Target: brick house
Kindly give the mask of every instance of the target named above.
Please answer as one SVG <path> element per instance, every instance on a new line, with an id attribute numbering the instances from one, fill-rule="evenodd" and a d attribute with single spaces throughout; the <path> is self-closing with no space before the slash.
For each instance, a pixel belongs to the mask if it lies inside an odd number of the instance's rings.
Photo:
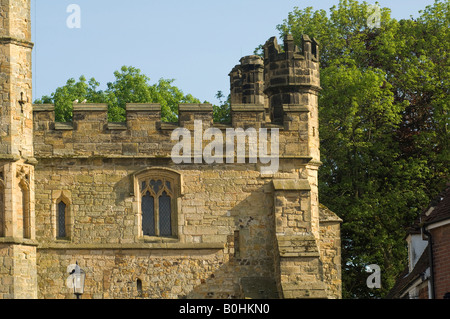
<path id="1" fill-rule="evenodd" d="M 424 209 L 415 223 L 409 230 L 406 240 L 408 244 L 408 266 L 400 275 L 387 297 L 393 299 L 450 299 L 450 182 L 446 187 L 430 204 L 426 209 Z"/>

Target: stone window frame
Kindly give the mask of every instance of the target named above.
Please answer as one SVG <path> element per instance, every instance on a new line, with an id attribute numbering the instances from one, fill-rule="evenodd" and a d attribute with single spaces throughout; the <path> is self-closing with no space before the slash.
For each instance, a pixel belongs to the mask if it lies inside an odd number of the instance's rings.
<path id="1" fill-rule="evenodd" d="M 24 172 L 23 167 L 22 170 L 17 172 L 17 178 L 20 178 L 18 183 L 19 189 L 22 193 L 22 222 L 23 232 L 22 234 L 24 239 L 31 239 L 32 235 L 32 231 L 31 226 L 32 228 L 31 217 L 31 205 L 30 194 L 31 190 L 29 182 L 29 174 Z"/>
<path id="2" fill-rule="evenodd" d="M 181 211 L 181 196 L 183 195 L 182 176 L 178 171 L 162 167 L 153 167 L 149 168 L 146 168 L 133 174 L 134 200 L 134 204 L 133 209 L 135 213 L 138 238 L 145 241 L 158 241 L 166 239 L 179 239 L 179 232 L 178 228 L 179 224 L 179 219 Z M 155 219 L 155 224 L 156 236 L 144 236 L 142 226 L 142 193 L 141 188 L 142 182 L 150 180 L 150 179 L 159 180 L 163 179 L 171 182 L 172 187 L 171 210 L 171 224 L 172 236 L 159 236 L 157 217 Z M 155 211 L 155 217 L 157 214 L 156 209 Z M 155 203 L 158 202 L 155 198 Z"/>
<path id="3" fill-rule="evenodd" d="M 61 191 L 52 191 L 52 205 L 51 218 L 52 234 L 52 238 L 57 241 L 71 241 L 73 232 L 72 229 L 74 224 L 74 220 L 71 196 L 71 192 L 66 190 Z M 58 226 L 59 223 L 58 218 L 59 211 L 58 206 L 62 202 L 66 205 L 65 214 L 65 231 L 66 237 L 59 237 Z"/>

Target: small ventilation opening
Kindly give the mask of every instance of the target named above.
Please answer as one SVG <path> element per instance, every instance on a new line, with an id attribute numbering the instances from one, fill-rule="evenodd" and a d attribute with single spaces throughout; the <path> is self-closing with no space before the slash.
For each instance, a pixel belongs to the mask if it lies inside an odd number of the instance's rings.
<path id="1" fill-rule="evenodd" d="M 142 281 L 139 279 L 137 279 L 137 284 L 136 282 L 137 286 L 137 291 L 140 296 L 142 293 Z"/>

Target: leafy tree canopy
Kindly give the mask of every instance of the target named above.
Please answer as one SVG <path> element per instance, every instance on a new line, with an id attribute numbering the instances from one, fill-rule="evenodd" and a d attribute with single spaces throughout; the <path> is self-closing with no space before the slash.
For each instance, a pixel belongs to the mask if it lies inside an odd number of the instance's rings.
<path id="1" fill-rule="evenodd" d="M 404 239 L 406 227 L 410 226 L 420 210 L 440 191 L 448 178 L 449 160 L 449 99 L 450 67 L 448 57 L 450 51 L 449 2 L 439 0 L 419 13 L 420 17 L 397 21 L 390 17 L 390 8 L 381 8 L 380 27 L 371 29 L 367 22 L 372 12 L 365 1 L 341 0 L 337 6 L 333 6 L 330 11 L 294 8 L 285 21 L 277 27 L 282 36 L 290 32 L 299 46 L 304 33 L 320 41 L 322 93 L 319 100 L 322 165 L 319 176 L 320 201 L 343 218 L 342 232 L 343 252 L 343 298 L 383 297 L 393 285 L 398 274 L 404 269 L 407 259 Z M 369 290 L 366 285 L 366 265 L 377 264 L 382 268 L 382 290 Z"/>
<path id="2" fill-rule="evenodd" d="M 89 103 L 108 103 L 108 111 L 109 121 L 114 122 L 121 122 L 125 121 L 125 109 L 127 103 L 160 103 L 162 110 L 162 120 L 168 122 L 173 122 L 177 120 L 178 108 L 178 104 L 189 103 L 201 103 L 200 100 L 189 94 L 185 95 L 179 88 L 173 85 L 174 80 L 161 79 L 155 84 L 150 84 L 150 78 L 140 72 L 142 71 L 132 66 L 123 66 L 120 70 L 114 72 L 115 82 L 107 83 L 107 87 L 105 91 L 99 90 L 100 84 L 93 78 L 88 81 L 85 76 L 81 76 L 77 82 L 75 79 L 69 79 L 65 85 L 56 89 L 50 96 L 45 96 L 35 101 L 36 104 L 49 103 L 55 105 L 55 114 L 57 122 L 69 122 L 72 118 L 72 113 L 73 101 L 77 100 L 81 102 L 85 100 Z"/>

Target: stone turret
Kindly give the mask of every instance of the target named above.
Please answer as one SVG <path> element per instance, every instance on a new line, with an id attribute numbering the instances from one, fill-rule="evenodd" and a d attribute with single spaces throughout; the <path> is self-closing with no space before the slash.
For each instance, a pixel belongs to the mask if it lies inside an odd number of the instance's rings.
<path id="1" fill-rule="evenodd" d="M 231 84 L 231 104 L 252 104 L 263 105 L 265 104 L 264 85 L 264 62 L 262 58 L 256 55 L 252 55 L 241 58 L 240 65 L 238 65 L 234 68 L 230 74 Z"/>
<path id="2" fill-rule="evenodd" d="M 279 45 L 275 36 L 268 40 L 264 46 L 265 86 L 264 93 L 268 96 L 271 118 L 273 122 L 282 122 L 284 114 L 283 109 L 283 105 L 302 105 L 309 104 L 309 99 L 310 90 L 315 91 L 320 91 L 320 82 L 318 52 L 318 43 L 314 40 L 310 40 L 308 36 L 303 36 L 303 49 L 301 52 L 294 42 L 292 35 L 286 35 L 284 41 L 284 52 Z"/>

